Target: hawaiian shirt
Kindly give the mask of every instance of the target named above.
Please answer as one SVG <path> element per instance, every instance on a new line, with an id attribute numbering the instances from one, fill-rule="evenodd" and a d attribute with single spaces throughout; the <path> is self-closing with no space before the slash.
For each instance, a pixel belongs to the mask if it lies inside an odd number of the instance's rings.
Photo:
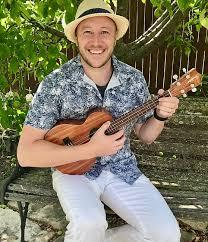
<path id="1" fill-rule="evenodd" d="M 40 84 L 34 97 L 29 111 L 24 124 L 37 128 L 45 130 L 51 129 L 55 125 L 57 121 L 65 119 L 85 119 L 89 110 L 96 108 L 103 108 L 111 113 L 114 119 L 138 106 L 140 106 L 146 102 L 150 96 L 144 77 L 140 71 L 120 61 L 114 56 L 112 57 L 113 73 L 105 91 L 103 98 L 92 80 L 86 76 L 79 55 L 66 63 L 58 69 L 49 74 Z M 91 169 L 84 174 L 90 179 L 95 179 L 101 174 L 102 170 L 108 170 L 129 184 L 133 184 L 136 179 L 142 174 L 138 167 L 138 162 L 130 147 L 130 134 L 135 124 L 145 122 L 153 113 L 150 111 L 140 118 L 132 121 L 124 127 L 126 139 L 124 146 L 116 154 L 97 158 L 95 163 Z"/>

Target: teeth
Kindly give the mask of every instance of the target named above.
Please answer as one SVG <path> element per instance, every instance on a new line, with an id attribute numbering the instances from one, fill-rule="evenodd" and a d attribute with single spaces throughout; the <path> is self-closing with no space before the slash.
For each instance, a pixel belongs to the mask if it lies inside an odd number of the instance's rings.
<path id="1" fill-rule="evenodd" d="M 100 54 L 104 51 L 102 50 L 90 50 L 89 49 L 90 53 L 95 54 Z"/>

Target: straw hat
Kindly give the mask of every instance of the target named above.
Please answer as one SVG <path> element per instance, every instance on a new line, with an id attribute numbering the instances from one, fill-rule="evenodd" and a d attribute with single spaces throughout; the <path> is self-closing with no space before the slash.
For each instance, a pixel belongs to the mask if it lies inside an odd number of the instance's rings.
<path id="1" fill-rule="evenodd" d="M 102 16 L 106 16 L 112 19 L 115 23 L 117 27 L 117 29 L 116 40 L 120 39 L 125 34 L 127 30 L 129 25 L 129 20 L 124 17 L 115 14 L 108 4 L 107 4 L 102 0 L 83 0 L 81 4 L 79 6 L 76 13 L 75 20 L 67 24 L 64 28 L 64 32 L 68 39 L 73 42 L 77 44 L 77 40 L 75 35 L 75 31 L 79 23 L 84 20 L 91 17 Z"/>

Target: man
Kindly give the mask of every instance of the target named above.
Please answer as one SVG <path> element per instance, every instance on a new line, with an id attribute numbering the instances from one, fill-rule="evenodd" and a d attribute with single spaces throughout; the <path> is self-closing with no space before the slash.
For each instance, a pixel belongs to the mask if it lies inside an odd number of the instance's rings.
<path id="1" fill-rule="evenodd" d="M 130 151 L 129 140 L 130 132 L 134 129 L 139 138 L 146 143 L 152 143 L 161 132 L 164 126 L 164 120 L 172 116 L 178 106 L 178 99 L 173 97 L 161 97 L 154 116 L 151 111 L 137 120 L 132 121 L 121 130 L 112 135 L 104 135 L 110 124 L 109 121 L 103 124 L 87 143 L 81 145 L 67 146 L 59 146 L 43 139 L 48 130 L 52 128 L 58 120 L 71 118 L 76 119 L 86 118 L 87 112 L 96 107 L 103 107 L 111 113 L 113 117 L 117 117 L 139 105 L 143 104 L 150 96 L 144 79 L 141 72 L 117 60 L 112 54 L 116 41 L 124 35 L 128 27 L 128 20 L 113 13 L 109 6 L 101 0 L 84 0 L 78 8 L 75 20 L 65 27 L 65 33 L 69 40 L 77 44 L 79 49 L 79 55 L 65 64 L 59 69 L 48 75 L 40 85 L 33 100 L 32 106 L 27 116 L 19 143 L 17 156 L 21 166 L 44 167 L 54 167 L 76 161 L 98 157 L 92 168 L 83 175 L 72 175 L 64 174 L 53 168 L 53 184 L 67 218 L 69 222 L 65 236 L 65 242 L 150 242 L 180 242 L 180 231 L 176 220 L 163 198 L 149 180 L 137 167 L 137 162 L 134 154 Z M 112 229 L 107 229 L 106 217 L 103 202 L 107 205 L 126 221 L 127 225 Z"/>

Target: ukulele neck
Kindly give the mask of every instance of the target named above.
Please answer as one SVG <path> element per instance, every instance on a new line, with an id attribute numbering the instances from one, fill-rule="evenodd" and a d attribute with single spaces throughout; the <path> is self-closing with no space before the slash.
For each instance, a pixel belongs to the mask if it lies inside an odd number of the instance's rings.
<path id="1" fill-rule="evenodd" d="M 155 109 L 159 102 L 159 98 L 164 97 L 168 97 L 171 95 L 169 91 L 168 90 L 164 92 L 163 95 L 157 96 L 150 100 L 149 100 L 142 106 L 137 107 L 115 119 L 112 121 L 110 127 L 107 129 L 106 134 L 112 134 L 119 130 L 129 123 L 133 121 L 135 118 L 139 118 L 149 111 Z"/>

